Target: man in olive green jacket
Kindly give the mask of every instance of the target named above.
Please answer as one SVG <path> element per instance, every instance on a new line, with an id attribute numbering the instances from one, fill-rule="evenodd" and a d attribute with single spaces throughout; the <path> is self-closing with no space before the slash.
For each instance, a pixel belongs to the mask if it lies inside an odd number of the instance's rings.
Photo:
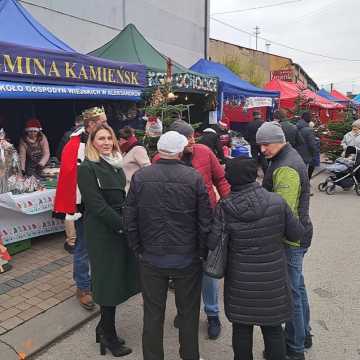
<path id="1" fill-rule="evenodd" d="M 310 321 L 310 312 L 303 274 L 303 259 L 311 243 L 313 233 L 313 229 L 309 214 L 310 185 L 306 166 L 299 154 L 289 143 L 286 143 L 284 132 L 278 122 L 267 122 L 260 127 L 256 135 L 256 141 L 260 145 L 261 151 L 269 161 L 269 166 L 265 174 L 263 181 L 263 185 L 267 190 L 275 192 L 282 196 L 286 201 L 294 213 L 299 219 L 304 228 L 304 236 L 297 241 L 291 242 L 285 239 L 286 251 L 288 262 L 288 269 L 291 285 L 293 297 L 293 319 L 286 324 L 287 360 L 304 360 L 304 349 L 308 348 L 312 345 L 309 321 Z"/>

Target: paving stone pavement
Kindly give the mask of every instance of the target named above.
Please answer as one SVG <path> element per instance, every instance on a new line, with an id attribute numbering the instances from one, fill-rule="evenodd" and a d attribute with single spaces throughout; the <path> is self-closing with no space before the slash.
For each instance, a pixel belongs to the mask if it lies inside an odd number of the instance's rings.
<path id="1" fill-rule="evenodd" d="M 12 260 L 13 270 L 0 275 L 0 335 L 1 335 L 53 307 L 74 295 L 75 289 L 74 283 L 72 277 L 72 256 L 65 252 L 63 248 L 64 237 L 63 233 L 32 239 L 32 248 L 18 254 L 14 255 Z"/>

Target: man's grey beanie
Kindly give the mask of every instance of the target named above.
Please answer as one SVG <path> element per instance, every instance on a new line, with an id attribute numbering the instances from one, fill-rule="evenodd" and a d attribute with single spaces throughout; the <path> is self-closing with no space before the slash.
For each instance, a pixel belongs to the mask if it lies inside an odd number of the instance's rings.
<path id="1" fill-rule="evenodd" d="M 256 134 L 256 143 L 259 144 L 264 144 L 285 143 L 286 141 L 285 136 L 283 131 L 279 123 L 275 121 L 271 122 L 264 122 L 259 128 Z"/>
<path id="2" fill-rule="evenodd" d="M 175 131 L 186 137 L 187 137 L 191 136 L 194 132 L 194 130 L 192 126 L 188 123 L 180 119 L 175 121 L 170 125 L 168 130 L 171 131 Z"/>

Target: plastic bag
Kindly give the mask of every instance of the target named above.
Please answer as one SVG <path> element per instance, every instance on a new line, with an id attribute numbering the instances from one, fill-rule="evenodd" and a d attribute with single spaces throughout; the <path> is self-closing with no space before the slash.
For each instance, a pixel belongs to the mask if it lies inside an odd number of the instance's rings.
<path id="1" fill-rule="evenodd" d="M 145 131 L 146 136 L 153 137 L 159 137 L 162 135 L 163 129 L 163 125 L 161 120 L 157 117 L 148 117 L 146 124 Z"/>

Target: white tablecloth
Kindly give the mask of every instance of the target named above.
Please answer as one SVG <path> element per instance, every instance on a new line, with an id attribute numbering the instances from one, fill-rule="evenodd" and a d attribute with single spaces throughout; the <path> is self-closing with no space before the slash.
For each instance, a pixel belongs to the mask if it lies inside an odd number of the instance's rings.
<path id="1" fill-rule="evenodd" d="M 64 229 L 63 221 L 52 218 L 52 214 L 53 202 L 56 189 L 50 189 L 36 192 L 14 195 L 10 193 L 0 194 L 0 234 L 5 244 L 8 244 L 43 235 L 63 231 Z"/>

